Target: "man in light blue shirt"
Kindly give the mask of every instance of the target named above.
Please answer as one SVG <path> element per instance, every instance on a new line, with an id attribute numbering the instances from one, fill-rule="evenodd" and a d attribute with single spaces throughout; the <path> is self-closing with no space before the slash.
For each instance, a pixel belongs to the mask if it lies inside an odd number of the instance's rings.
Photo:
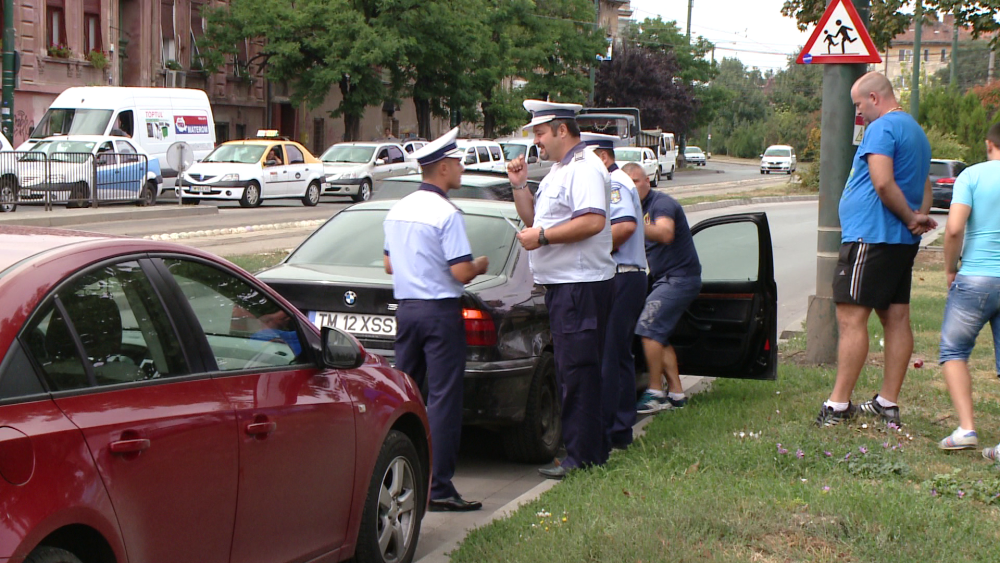
<path id="1" fill-rule="evenodd" d="M 994 124 L 987 133 L 986 144 L 988 161 L 966 168 L 955 181 L 944 241 L 945 267 L 949 289 L 941 331 L 940 360 L 953 404 L 959 416 L 959 427 L 939 443 L 939 448 L 947 450 L 968 449 L 978 447 L 978 438 L 974 425 L 972 395 L 968 361 L 978 335 L 988 321 L 991 325 L 994 341 L 995 371 L 1000 376 L 1000 124 Z M 996 461 L 1000 456 L 1000 446 L 984 449 L 983 456 Z"/>
<path id="2" fill-rule="evenodd" d="M 427 382 L 427 414 L 433 442 L 433 469 L 429 507 L 431 511 L 467 511 L 481 508 L 481 502 L 464 500 L 452 484 L 459 448 L 462 419 L 463 384 L 466 356 L 466 337 L 460 301 L 466 283 L 488 270 L 488 259 L 484 256 L 473 258 L 461 211 L 446 197 L 448 191 L 460 188 L 464 167 L 455 140 L 458 129 L 456 128 L 412 154 L 422 167 L 423 182 L 417 191 L 403 198 L 390 209 L 384 222 L 385 239 L 384 256 L 385 271 L 393 276 L 394 295 L 399 304 L 396 314 L 397 334 L 394 347 L 397 368 L 411 376 L 420 388 Z"/>
<path id="3" fill-rule="evenodd" d="M 612 255 L 616 263 L 616 273 L 614 277 L 614 300 L 609 317 L 602 368 L 602 410 L 606 425 L 606 453 L 610 453 L 611 448 L 625 449 L 632 441 L 632 426 L 636 423 L 635 392 L 635 360 L 632 348 L 637 321 L 645 303 L 647 285 L 645 245 L 643 231 L 638 225 L 643 215 L 639 195 L 631 177 L 617 166 L 614 150 L 617 137 L 583 132 L 581 137 L 607 167 L 611 177 L 610 211 L 613 250 Z"/>

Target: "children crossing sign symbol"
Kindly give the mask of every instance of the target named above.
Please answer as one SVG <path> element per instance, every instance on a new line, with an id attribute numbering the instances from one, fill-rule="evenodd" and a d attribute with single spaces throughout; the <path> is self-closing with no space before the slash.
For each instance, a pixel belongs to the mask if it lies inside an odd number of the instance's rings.
<path id="1" fill-rule="evenodd" d="M 850 0 L 834 0 L 827 8 L 797 59 L 798 64 L 848 63 L 880 63 L 881 59 L 857 11 Z"/>

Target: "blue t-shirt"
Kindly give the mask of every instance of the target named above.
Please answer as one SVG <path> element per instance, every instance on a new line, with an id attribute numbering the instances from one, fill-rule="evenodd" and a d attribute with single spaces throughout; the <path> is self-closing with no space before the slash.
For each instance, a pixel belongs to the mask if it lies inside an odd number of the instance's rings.
<path id="1" fill-rule="evenodd" d="M 930 165 L 931 151 L 926 135 L 917 123 L 909 114 L 902 111 L 894 111 L 884 115 L 868 125 L 853 161 L 853 165 L 840 202 L 839 213 L 842 231 L 842 243 L 861 241 L 871 243 L 902 244 L 916 244 L 921 238 L 912 234 L 904 223 L 882 203 L 875 190 L 870 175 L 867 160 L 868 155 L 877 154 L 892 157 L 894 177 L 911 208 L 917 210 L 921 206 Z"/>
<path id="2" fill-rule="evenodd" d="M 701 267 L 688 223 L 682 207 L 677 201 L 670 196 L 652 189 L 642 201 L 643 221 L 645 225 L 654 224 L 659 217 L 667 217 L 673 219 L 675 233 L 673 243 L 665 244 L 645 239 L 645 245 L 650 277 L 655 280 L 665 276 L 676 277 L 701 276 Z"/>
<path id="3" fill-rule="evenodd" d="M 1000 277 L 1000 161 L 989 161 L 966 168 L 957 178 L 953 190 L 952 204 L 964 204 L 972 209 L 966 226 L 960 271 L 961 275 Z"/>

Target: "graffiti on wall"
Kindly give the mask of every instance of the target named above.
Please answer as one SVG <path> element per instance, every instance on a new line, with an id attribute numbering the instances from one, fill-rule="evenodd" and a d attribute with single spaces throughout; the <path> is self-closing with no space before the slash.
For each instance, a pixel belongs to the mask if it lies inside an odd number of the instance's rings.
<path id="1" fill-rule="evenodd" d="M 13 145 L 16 147 L 27 140 L 35 124 L 34 119 L 29 117 L 22 109 L 15 112 L 14 126 Z"/>

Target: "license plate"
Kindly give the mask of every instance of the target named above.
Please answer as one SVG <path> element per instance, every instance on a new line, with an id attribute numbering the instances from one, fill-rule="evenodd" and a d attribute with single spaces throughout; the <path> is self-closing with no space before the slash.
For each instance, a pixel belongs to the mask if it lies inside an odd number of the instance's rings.
<path id="1" fill-rule="evenodd" d="M 310 320 L 318 327 L 329 326 L 354 334 L 373 336 L 396 336 L 396 321 L 394 316 L 372 315 L 336 312 L 323 312 L 313 311 L 309 313 Z"/>
<path id="2" fill-rule="evenodd" d="M 210 186 L 199 185 L 195 185 L 191 187 L 191 191 L 197 193 L 207 193 L 211 191 L 211 190 Z"/>

